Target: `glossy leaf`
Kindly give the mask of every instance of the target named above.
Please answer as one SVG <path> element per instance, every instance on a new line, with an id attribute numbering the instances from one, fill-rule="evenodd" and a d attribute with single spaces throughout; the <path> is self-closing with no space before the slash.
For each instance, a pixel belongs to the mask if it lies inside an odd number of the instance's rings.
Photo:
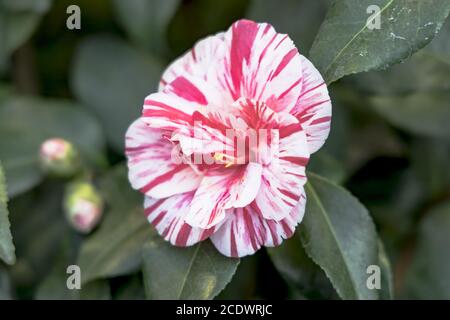
<path id="1" fill-rule="evenodd" d="M 435 92 L 431 93 L 422 93 L 412 94 L 405 97 L 375 97 L 369 100 L 377 112 L 385 118 L 392 124 L 409 132 L 414 134 L 449 140 L 450 136 L 450 127 L 448 124 L 450 120 L 450 110 L 448 103 L 450 96 L 450 92 Z"/>
<path id="2" fill-rule="evenodd" d="M 21 286 L 28 286 L 33 285 L 40 281 L 49 271 L 55 262 L 55 258 L 60 249 L 60 243 L 70 231 L 68 226 L 61 206 L 62 200 L 62 195 L 64 187 L 63 183 L 50 181 L 44 183 L 34 190 L 21 195 L 11 200 L 9 204 L 11 215 L 10 214 L 12 232 L 16 249 L 17 262 L 12 270 L 12 274 L 16 285 Z"/>
<path id="3" fill-rule="evenodd" d="M 392 300 L 394 297 L 394 286 L 393 275 L 390 261 L 383 244 L 381 240 L 379 240 L 378 245 L 378 265 L 380 266 L 381 274 L 381 280 L 380 299 L 387 300 Z"/>
<path id="4" fill-rule="evenodd" d="M 120 23 L 126 31 L 131 39 L 144 48 L 150 50 L 155 53 L 163 53 L 167 50 L 166 35 L 167 28 L 170 21 L 179 5 L 180 0 L 127 0 L 129 1 L 114 0 L 113 2 L 118 19 Z"/>
<path id="5" fill-rule="evenodd" d="M 110 208 L 101 224 L 100 228 L 84 241 L 79 254 L 78 264 L 83 271 L 82 283 L 86 283 L 95 279 L 111 277 L 133 273 L 140 268 L 142 255 L 141 252 L 143 245 L 154 234 L 153 230 L 145 218 L 143 210 L 142 197 L 139 197 L 129 186 L 124 167 L 119 166 L 102 181 L 101 189 Z"/>
<path id="6" fill-rule="evenodd" d="M 79 150 L 85 160 L 91 163 L 97 163 L 100 159 L 104 143 L 102 132 L 94 118 L 75 103 L 64 100 L 36 98 L 12 97 L 0 104 L 0 151 L 0 157 L 4 166 L 6 177 L 9 182 L 8 192 L 11 197 L 28 190 L 38 184 L 43 179 L 43 172 L 39 164 L 39 151 L 41 143 L 49 138 L 60 137 L 72 142 Z"/>
<path id="7" fill-rule="evenodd" d="M 0 69 L 5 63 L 10 54 L 11 54 L 22 44 L 27 41 L 39 24 L 40 21 L 43 14 L 49 9 L 51 1 L 49 0 L 37 0 L 33 1 L 27 0 L 4 0 L 0 2 Z"/>
<path id="8" fill-rule="evenodd" d="M 366 285 L 367 276 L 366 271 L 368 266 L 377 264 L 377 236 L 373 222 L 364 206 L 346 190 L 312 173 L 306 186 L 307 202 L 305 216 L 300 227 L 301 240 L 308 256 L 323 269 L 341 298 L 346 299 L 377 299 L 379 294 L 375 291 L 368 289 Z"/>
<path id="9" fill-rule="evenodd" d="M 329 84 L 346 75 L 376 69 L 382 69 L 407 58 L 430 42 L 442 26 L 450 10 L 450 0 L 445 0 L 337 0 L 330 8 L 310 51 L 310 56 Z M 379 11 L 367 13 L 367 9 L 373 5 L 378 6 Z M 381 23 L 379 29 L 371 27 L 373 22 L 379 18 Z"/>
<path id="10" fill-rule="evenodd" d="M 0 259 L 9 264 L 14 264 L 16 259 L 15 254 L 15 248 L 13 243 L 12 238 L 10 227 L 9 216 L 7 205 L 7 195 L 6 184 L 2 167 L 0 162 Z"/>
<path id="11" fill-rule="evenodd" d="M 12 299 L 12 289 L 11 280 L 8 271 L 4 266 L 0 265 L 0 300 L 8 300 Z"/>
<path id="12" fill-rule="evenodd" d="M 80 289 L 69 289 L 67 285 L 69 277 L 75 274 L 71 273 L 67 273 L 67 267 L 74 264 L 70 248 L 68 245 L 68 241 L 62 243 L 63 244 L 57 260 L 54 264 L 51 271 L 39 285 L 35 294 L 35 298 L 39 300 L 77 300 L 81 299 L 92 300 L 107 300 L 111 298 L 110 290 L 108 282 L 105 280 L 98 280 L 82 285 Z M 83 270 L 80 269 L 81 276 L 83 276 Z"/>
<path id="13" fill-rule="evenodd" d="M 218 252 L 208 239 L 194 246 L 186 248 L 179 248 L 173 246 L 161 239 L 157 238 L 146 243 L 143 253 L 144 264 L 143 269 L 146 292 L 147 299 L 212 299 L 228 284 L 236 270 L 239 263 L 239 259 L 228 258 Z"/>
<path id="14" fill-rule="evenodd" d="M 94 111 L 104 128 L 109 142 L 116 151 L 122 153 L 124 148 L 124 136 L 129 125 L 140 116 L 144 99 L 149 94 L 156 91 L 159 79 L 162 72 L 162 66 L 160 62 L 132 47 L 122 40 L 112 36 L 94 36 L 82 42 L 75 56 L 71 82 L 73 90 L 77 98 Z"/>
<path id="15" fill-rule="evenodd" d="M 288 285 L 293 286 L 305 297 L 311 299 L 325 299 L 336 298 L 337 294 L 322 269 L 311 260 L 306 253 L 301 243 L 298 232 L 292 238 L 285 241 L 281 246 L 273 248 L 268 248 L 268 252 L 271 259 L 277 269 L 286 281 Z"/>
<path id="16" fill-rule="evenodd" d="M 404 296 L 411 299 L 450 299 L 450 252 L 449 248 L 450 240 L 450 201 L 432 209 L 425 217 L 421 223 L 417 240 L 416 249 L 410 269 L 407 274 Z"/>

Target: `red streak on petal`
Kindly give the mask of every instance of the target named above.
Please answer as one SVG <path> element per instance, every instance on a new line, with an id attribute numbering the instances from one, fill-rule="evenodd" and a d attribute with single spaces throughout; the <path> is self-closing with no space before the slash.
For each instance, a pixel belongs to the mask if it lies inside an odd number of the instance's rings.
<path id="1" fill-rule="evenodd" d="M 234 229 L 234 225 L 232 222 L 231 226 L 230 235 L 230 253 L 231 257 L 238 257 L 237 247 L 236 242 Z"/>
<path id="2" fill-rule="evenodd" d="M 175 243 L 178 246 L 186 246 L 187 241 L 191 232 L 192 228 L 191 226 L 185 223 L 184 223 L 180 229 L 177 236 Z"/>
<path id="3" fill-rule="evenodd" d="M 300 112 L 299 116 L 304 114 L 309 110 L 313 108 L 322 104 L 331 101 L 328 99 L 326 100 L 320 101 L 318 102 L 303 108 Z"/>
<path id="4" fill-rule="evenodd" d="M 145 100 L 144 105 L 151 106 L 159 107 L 163 110 L 144 109 L 142 115 L 145 117 L 166 117 L 169 119 L 178 121 L 182 120 L 186 122 L 191 122 L 191 116 L 177 109 L 160 102 L 152 100 Z"/>
<path id="5" fill-rule="evenodd" d="M 308 163 L 309 162 L 309 158 L 301 157 L 289 156 L 285 156 L 287 157 L 280 157 L 281 160 L 289 161 L 290 162 L 298 165 L 301 166 L 305 167 Z"/>
<path id="6" fill-rule="evenodd" d="M 184 99 L 190 101 L 198 103 L 202 105 L 206 105 L 208 104 L 207 100 L 201 91 L 191 82 L 181 75 L 171 82 L 169 86 L 175 94 Z"/>
<path id="7" fill-rule="evenodd" d="M 141 192 L 146 193 L 150 190 L 156 186 L 165 182 L 169 180 L 177 173 L 189 167 L 188 165 L 179 165 L 173 169 L 160 176 L 159 176 L 140 189 Z"/>
<path id="8" fill-rule="evenodd" d="M 298 50 L 295 48 L 293 48 L 284 56 L 274 73 L 272 75 L 270 80 L 271 80 L 279 75 L 280 73 L 292 59 L 293 58 L 298 54 Z"/>
<path id="9" fill-rule="evenodd" d="M 282 139 L 287 137 L 295 133 L 302 131 L 302 127 L 300 123 L 294 123 L 280 128 L 279 131 L 279 138 Z"/>
<path id="10" fill-rule="evenodd" d="M 153 205 L 145 209 L 145 215 L 148 216 L 157 208 L 165 201 L 165 199 L 161 199 L 157 201 L 156 201 Z"/>
<path id="11" fill-rule="evenodd" d="M 243 208 L 243 213 L 244 219 L 248 232 L 247 236 L 249 237 L 252 247 L 255 250 L 257 250 L 256 235 L 256 233 L 254 227 L 253 222 L 251 218 L 247 208 Z"/>
<path id="12" fill-rule="evenodd" d="M 308 93 L 320 87 L 326 83 L 324 82 L 321 83 L 301 93 L 301 96 L 300 94 L 299 99 Z"/>
<path id="13" fill-rule="evenodd" d="M 241 20 L 233 24 L 232 29 L 232 37 L 230 53 L 230 71 L 234 90 L 233 94 L 235 100 L 241 95 L 240 90 L 240 86 L 242 79 L 242 69 L 243 61 L 249 62 L 253 44 L 258 31 L 258 26 L 255 22 L 247 20 Z"/>
<path id="14" fill-rule="evenodd" d="M 326 117 L 319 118 L 314 120 L 309 124 L 312 125 L 313 125 L 327 122 L 331 120 L 331 117 L 330 116 L 326 116 Z"/>
<path id="15" fill-rule="evenodd" d="M 285 220 L 281 220 L 281 224 L 285 233 L 287 238 L 291 237 L 293 233 L 293 229 L 292 231 L 290 227 Z"/>
<path id="16" fill-rule="evenodd" d="M 167 211 L 164 211 L 160 212 L 156 218 L 151 222 L 154 227 L 157 227 L 158 225 L 162 220 L 167 213 Z"/>
<path id="17" fill-rule="evenodd" d="M 295 82 L 286 90 L 278 97 L 279 100 L 283 99 L 290 91 L 300 83 L 301 79 L 301 78 L 299 79 Z"/>
<path id="18" fill-rule="evenodd" d="M 274 222 L 270 220 L 267 220 L 267 224 L 269 228 L 274 245 L 277 246 L 281 243 L 278 242 L 277 230 L 276 232 L 276 226 Z"/>
<path id="19" fill-rule="evenodd" d="M 278 188 L 279 191 L 286 196 L 294 200 L 294 201 L 298 201 L 300 198 L 301 197 L 289 191 L 284 189 L 280 189 Z"/>

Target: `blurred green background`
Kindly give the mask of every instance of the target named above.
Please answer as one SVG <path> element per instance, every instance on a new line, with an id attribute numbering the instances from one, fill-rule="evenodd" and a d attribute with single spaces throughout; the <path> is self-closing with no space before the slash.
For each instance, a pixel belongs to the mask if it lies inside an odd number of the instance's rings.
<path id="1" fill-rule="evenodd" d="M 0 159 L 4 169 L 8 186 L 10 219 L 17 260 L 12 267 L 0 262 L 0 298 L 88 298 L 141 299 L 146 298 L 141 267 L 141 244 L 148 240 L 150 228 L 141 216 L 141 197 L 129 188 L 125 174 L 123 148 L 124 134 L 129 124 L 139 116 L 144 97 L 157 89 L 159 78 L 165 66 L 203 37 L 226 29 L 236 20 L 244 17 L 273 24 L 278 32 L 289 34 L 303 55 L 307 55 L 332 0 L 235 0 L 221 1 L 199 0 L 98 0 L 94 1 L 0 0 Z M 392 264 L 396 298 L 450 299 L 450 24 L 448 20 L 443 29 L 432 43 L 407 60 L 384 71 L 373 71 L 344 78 L 329 87 L 333 103 L 333 117 L 331 134 L 324 148 L 314 155 L 308 169 L 345 186 L 369 209 Z M 277 250 L 260 250 L 256 255 L 242 260 L 232 281 L 218 297 L 223 298 L 338 298 L 336 293 L 321 269 L 308 258 L 301 247 L 289 240 Z M 60 136 L 74 143 L 85 160 L 89 176 L 99 188 L 106 201 L 107 209 L 100 228 L 93 235 L 83 236 L 70 229 L 62 212 L 62 197 L 66 180 L 47 177 L 39 165 L 39 145 L 52 136 Z M 65 290 L 65 266 L 77 261 L 92 279 L 82 293 Z M 81 10 L 81 30 L 66 29 L 67 6 L 77 4 Z M 132 227 L 116 226 L 114 220 Z"/>

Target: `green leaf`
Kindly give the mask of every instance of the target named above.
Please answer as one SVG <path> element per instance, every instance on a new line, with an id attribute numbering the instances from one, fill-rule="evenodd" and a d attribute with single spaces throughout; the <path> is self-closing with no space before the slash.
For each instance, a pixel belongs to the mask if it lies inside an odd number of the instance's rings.
<path id="1" fill-rule="evenodd" d="M 425 49 L 426 52 L 441 60 L 446 64 L 450 65 L 450 43 L 448 40 L 450 37 L 450 19 L 447 19 L 444 25 L 435 38 Z"/>
<path id="2" fill-rule="evenodd" d="M 10 227 L 10 223 L 8 218 L 7 197 L 6 184 L 2 167 L 0 162 L 0 258 L 5 262 L 10 265 L 14 264 L 16 259 L 15 254 L 15 248 L 13 243 L 12 238 Z"/>
<path id="3" fill-rule="evenodd" d="M 142 276 L 141 274 L 137 274 L 126 278 L 126 282 L 121 285 L 120 287 L 115 290 L 115 294 L 114 299 L 117 300 L 145 300 L 145 295 L 143 283 Z"/>
<path id="4" fill-rule="evenodd" d="M 231 280 L 215 299 L 220 300 L 244 300 L 255 299 L 257 293 L 256 292 L 259 283 L 258 280 L 258 263 L 261 255 L 255 254 L 256 255 L 249 256 L 242 259 L 240 261 L 236 271 Z"/>
<path id="5" fill-rule="evenodd" d="M 106 280 L 97 280 L 81 286 L 81 289 L 69 289 L 67 286 L 67 281 L 71 273 L 67 273 L 67 267 L 74 264 L 68 245 L 68 242 L 64 242 L 61 249 L 57 260 L 53 266 L 51 271 L 39 285 L 34 299 L 41 300 L 77 300 L 81 299 L 90 300 L 106 300 L 111 299 L 109 284 Z M 83 276 L 83 270 L 80 268 L 81 276 Z"/>
<path id="6" fill-rule="evenodd" d="M 27 41 L 37 27 L 43 14 L 50 8 L 50 0 L 37 0 L 33 1 L 27 0 L 2 0 L 0 3 L 0 70 L 10 55 L 22 44 Z"/>
<path id="7" fill-rule="evenodd" d="M 414 134 L 443 139 L 448 141 L 450 136 L 450 127 L 448 124 L 450 120 L 450 109 L 448 105 L 450 98 L 450 92 L 433 92 L 431 93 L 421 93 L 413 94 L 403 97 L 374 97 L 370 99 L 370 102 L 377 112 L 392 124 L 409 132 Z"/>
<path id="8" fill-rule="evenodd" d="M 441 91 L 450 89 L 450 63 L 446 63 L 425 51 L 421 50 L 404 63 L 398 64 L 391 67 L 386 70 L 378 71 L 374 71 L 358 74 L 352 77 L 352 83 L 360 90 L 370 94 L 391 95 L 395 94 L 399 95 L 409 94 L 420 91 L 426 92 L 433 91 Z"/>
<path id="9" fill-rule="evenodd" d="M 378 291 L 368 289 L 366 285 L 367 276 L 366 271 L 368 266 L 377 264 L 377 236 L 373 222 L 367 211 L 357 199 L 344 189 L 312 173 L 306 186 L 307 200 L 305 216 L 300 227 L 300 234 L 303 245 L 308 256 L 323 269 L 341 298 L 346 299 L 378 299 Z"/>
<path id="10" fill-rule="evenodd" d="M 119 166 L 103 180 L 100 187 L 103 192 L 108 205 L 110 209 L 106 215 L 99 229 L 83 242 L 79 255 L 78 264 L 83 271 L 82 278 L 82 283 L 86 283 L 95 279 L 119 276 L 129 274 L 136 271 L 140 268 L 142 259 L 142 248 L 144 243 L 154 235 L 154 231 L 145 218 L 143 208 L 142 197 L 138 197 L 137 193 L 133 191 L 129 185 L 126 175 L 126 170 L 123 166 Z"/>
<path id="11" fill-rule="evenodd" d="M 450 202 L 446 202 L 428 212 L 421 223 L 417 240 L 416 249 L 411 266 L 407 273 L 406 282 L 405 298 L 414 299 L 450 299 L 450 252 L 449 248 L 450 240 Z"/>
<path id="12" fill-rule="evenodd" d="M 129 125 L 140 116 L 144 99 L 149 94 L 156 91 L 159 79 L 162 72 L 162 66 L 160 62 L 130 46 L 124 41 L 112 36 L 94 36 L 87 39 L 80 45 L 75 57 L 71 81 L 71 85 L 76 97 L 95 112 L 104 127 L 109 142 L 116 151 L 122 153 L 124 148 L 124 136 Z"/>
<path id="13" fill-rule="evenodd" d="M 146 290 L 146 295 L 148 299 L 188 299 L 192 300 L 201 299 L 212 299 L 228 284 L 236 270 L 239 263 L 239 259 L 228 258 L 220 254 L 209 241 L 204 241 L 194 246 L 186 248 L 179 248 L 172 245 L 159 238 L 147 242 L 144 248 L 143 255 L 144 262 L 143 271 Z"/>
<path id="14" fill-rule="evenodd" d="M 285 241 L 279 247 L 273 248 L 268 248 L 269 255 L 276 268 L 286 281 L 288 285 L 293 286 L 305 297 L 309 299 L 326 299 L 335 298 L 336 294 L 330 282 L 323 271 L 307 255 L 301 243 L 298 232 L 292 238 Z"/>
<path id="15" fill-rule="evenodd" d="M 145 48 L 150 50 L 155 53 L 164 54 L 167 50 L 166 35 L 166 31 L 169 23 L 179 5 L 180 0 L 127 0 L 129 1 L 114 0 L 113 3 L 119 22 L 123 27 L 133 41 Z"/>
<path id="16" fill-rule="evenodd" d="M 8 271 L 5 267 L 0 264 L 0 300 L 8 300 L 12 299 L 12 291 L 11 280 Z"/>
<path id="17" fill-rule="evenodd" d="M 341 163 L 328 153 L 324 150 L 321 150 L 315 154 L 311 157 L 310 162 L 308 165 L 308 170 L 316 173 L 323 176 L 332 181 L 339 184 L 339 183 L 343 182 L 346 177 L 346 171 L 344 167 Z"/>
<path id="18" fill-rule="evenodd" d="M 411 160 L 413 168 L 418 180 L 429 199 L 436 199 L 447 193 L 450 188 L 450 171 L 447 169 L 450 162 L 450 147 L 441 140 L 431 139 L 417 139 L 412 143 L 411 154 Z"/>
<path id="19" fill-rule="evenodd" d="M 65 100 L 19 97 L 13 97 L 3 102 L 0 106 L 0 153 L 9 187 L 8 193 L 11 197 L 30 189 L 39 183 L 42 179 L 44 174 L 39 164 L 39 151 L 41 143 L 49 138 L 60 137 L 72 142 L 80 151 L 84 159 L 93 164 L 99 161 L 104 145 L 101 129 L 93 117 L 77 104 Z"/>
<path id="20" fill-rule="evenodd" d="M 376 69 L 384 69 L 407 58 L 430 42 L 442 26 L 450 10 L 450 0 L 445 0 L 337 0 L 330 8 L 310 51 L 310 55 L 315 65 L 323 75 L 327 83 L 333 82 L 346 75 Z M 369 29 L 367 22 L 371 15 L 365 10 L 372 5 L 377 5 L 381 10 L 371 19 L 381 18 L 381 23 L 380 29 Z"/>
<path id="21" fill-rule="evenodd" d="M 32 191 L 19 196 L 11 200 L 9 204 L 11 215 L 12 232 L 16 249 L 17 261 L 11 272 L 17 286 L 26 287 L 33 285 L 40 281 L 49 271 L 52 267 L 54 263 L 56 255 L 60 249 L 60 244 L 63 239 L 70 231 L 61 206 L 64 187 L 62 182 L 54 182 L 48 181 Z"/>
<path id="22" fill-rule="evenodd" d="M 381 282 L 380 299 L 387 300 L 392 300 L 394 296 L 393 280 L 393 276 L 390 261 L 383 244 L 381 240 L 378 240 L 378 265 L 380 266 L 381 274 Z"/>

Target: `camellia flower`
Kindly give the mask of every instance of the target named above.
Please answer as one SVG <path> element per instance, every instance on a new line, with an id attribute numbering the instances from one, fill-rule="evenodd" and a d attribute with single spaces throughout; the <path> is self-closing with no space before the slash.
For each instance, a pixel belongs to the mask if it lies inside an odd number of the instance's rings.
<path id="1" fill-rule="evenodd" d="M 331 103 L 325 82 L 312 63 L 300 54 L 288 35 L 278 34 L 270 24 L 241 20 L 234 23 L 228 31 L 201 40 L 188 52 L 169 66 L 162 76 L 159 92 L 151 94 L 145 99 L 142 116 L 131 125 L 126 135 L 126 154 L 128 158 L 129 178 L 133 187 L 145 194 L 145 212 L 150 222 L 166 240 L 177 246 L 189 246 L 209 238 L 219 251 L 227 256 L 238 257 L 252 254 L 262 246 L 276 246 L 292 235 L 304 214 L 306 199 L 304 189 L 306 181 L 305 169 L 310 155 L 320 148 L 328 136 L 331 117 Z M 238 149 L 247 143 L 243 151 Z"/>

